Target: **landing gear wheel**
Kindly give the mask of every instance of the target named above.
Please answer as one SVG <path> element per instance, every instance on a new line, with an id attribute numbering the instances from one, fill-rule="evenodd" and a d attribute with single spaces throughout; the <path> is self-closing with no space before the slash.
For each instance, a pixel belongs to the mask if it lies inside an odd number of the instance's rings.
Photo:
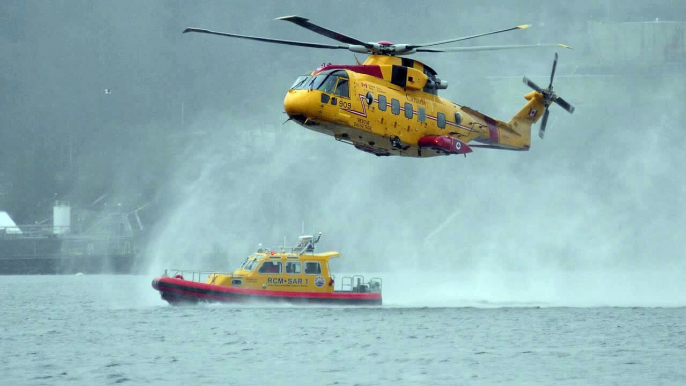
<path id="1" fill-rule="evenodd" d="M 402 148 L 402 143 L 398 137 L 393 137 L 389 140 L 391 141 L 391 145 L 395 148 Z"/>

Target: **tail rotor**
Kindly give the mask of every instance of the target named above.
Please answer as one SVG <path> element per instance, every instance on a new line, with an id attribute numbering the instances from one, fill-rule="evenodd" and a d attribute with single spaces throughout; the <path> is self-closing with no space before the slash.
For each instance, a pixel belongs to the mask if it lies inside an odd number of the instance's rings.
<path id="1" fill-rule="evenodd" d="M 532 89 L 542 94 L 544 98 L 545 111 L 542 118 L 542 122 L 539 131 L 539 137 L 543 139 L 544 137 L 546 125 L 548 120 L 549 112 L 548 108 L 553 102 L 556 103 L 570 114 L 574 112 L 575 108 L 563 99 L 557 96 L 553 91 L 553 81 L 558 59 L 558 55 L 556 52 L 551 74 L 549 87 L 545 89 L 541 88 L 528 78 L 524 77 L 523 82 Z"/>

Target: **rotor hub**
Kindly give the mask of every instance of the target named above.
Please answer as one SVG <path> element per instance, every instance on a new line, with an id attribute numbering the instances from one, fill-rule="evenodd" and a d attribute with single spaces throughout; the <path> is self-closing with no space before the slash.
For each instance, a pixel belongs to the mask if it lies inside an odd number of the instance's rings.
<path id="1" fill-rule="evenodd" d="M 551 102 L 555 100 L 555 95 L 552 90 L 552 85 L 551 87 L 542 89 L 542 91 L 544 98 L 546 107 L 550 105 Z"/>

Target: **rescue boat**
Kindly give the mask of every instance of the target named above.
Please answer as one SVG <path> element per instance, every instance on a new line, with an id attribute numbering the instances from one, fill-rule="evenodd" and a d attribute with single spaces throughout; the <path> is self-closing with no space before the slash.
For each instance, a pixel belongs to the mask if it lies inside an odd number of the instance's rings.
<path id="1" fill-rule="evenodd" d="M 162 298 L 171 304 L 207 302 L 229 302 L 264 301 L 294 303 L 320 303 L 342 305 L 382 305 L 381 278 L 372 278 L 367 282 L 362 275 L 342 277 L 339 290 L 334 289 L 335 278 L 329 268 L 329 260 L 341 257 L 338 252 L 314 253 L 315 246 L 321 237 L 320 232 L 316 239 L 311 236 L 300 236 L 298 245 L 288 250 L 282 247 L 278 252 L 259 247 L 256 252 L 246 258 L 239 268 L 230 273 L 207 271 L 172 269 L 166 269 L 163 274 L 152 281 L 153 288 L 160 292 Z"/>

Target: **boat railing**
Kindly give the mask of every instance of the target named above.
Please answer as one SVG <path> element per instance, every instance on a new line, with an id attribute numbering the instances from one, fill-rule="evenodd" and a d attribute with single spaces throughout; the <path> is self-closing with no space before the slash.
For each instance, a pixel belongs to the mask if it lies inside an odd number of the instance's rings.
<path id="1" fill-rule="evenodd" d="M 181 269 L 172 268 L 164 270 L 163 276 L 192 281 L 195 282 L 204 282 L 212 275 L 217 274 L 227 276 L 231 276 L 234 274 L 232 272 L 210 271 L 197 270 Z"/>
<path id="2" fill-rule="evenodd" d="M 341 281 L 341 287 L 340 292 L 346 292 L 369 293 L 369 292 L 376 293 L 380 293 L 382 288 L 382 278 L 372 278 L 366 283 L 363 275 L 355 275 L 350 277 L 343 277 Z"/>

